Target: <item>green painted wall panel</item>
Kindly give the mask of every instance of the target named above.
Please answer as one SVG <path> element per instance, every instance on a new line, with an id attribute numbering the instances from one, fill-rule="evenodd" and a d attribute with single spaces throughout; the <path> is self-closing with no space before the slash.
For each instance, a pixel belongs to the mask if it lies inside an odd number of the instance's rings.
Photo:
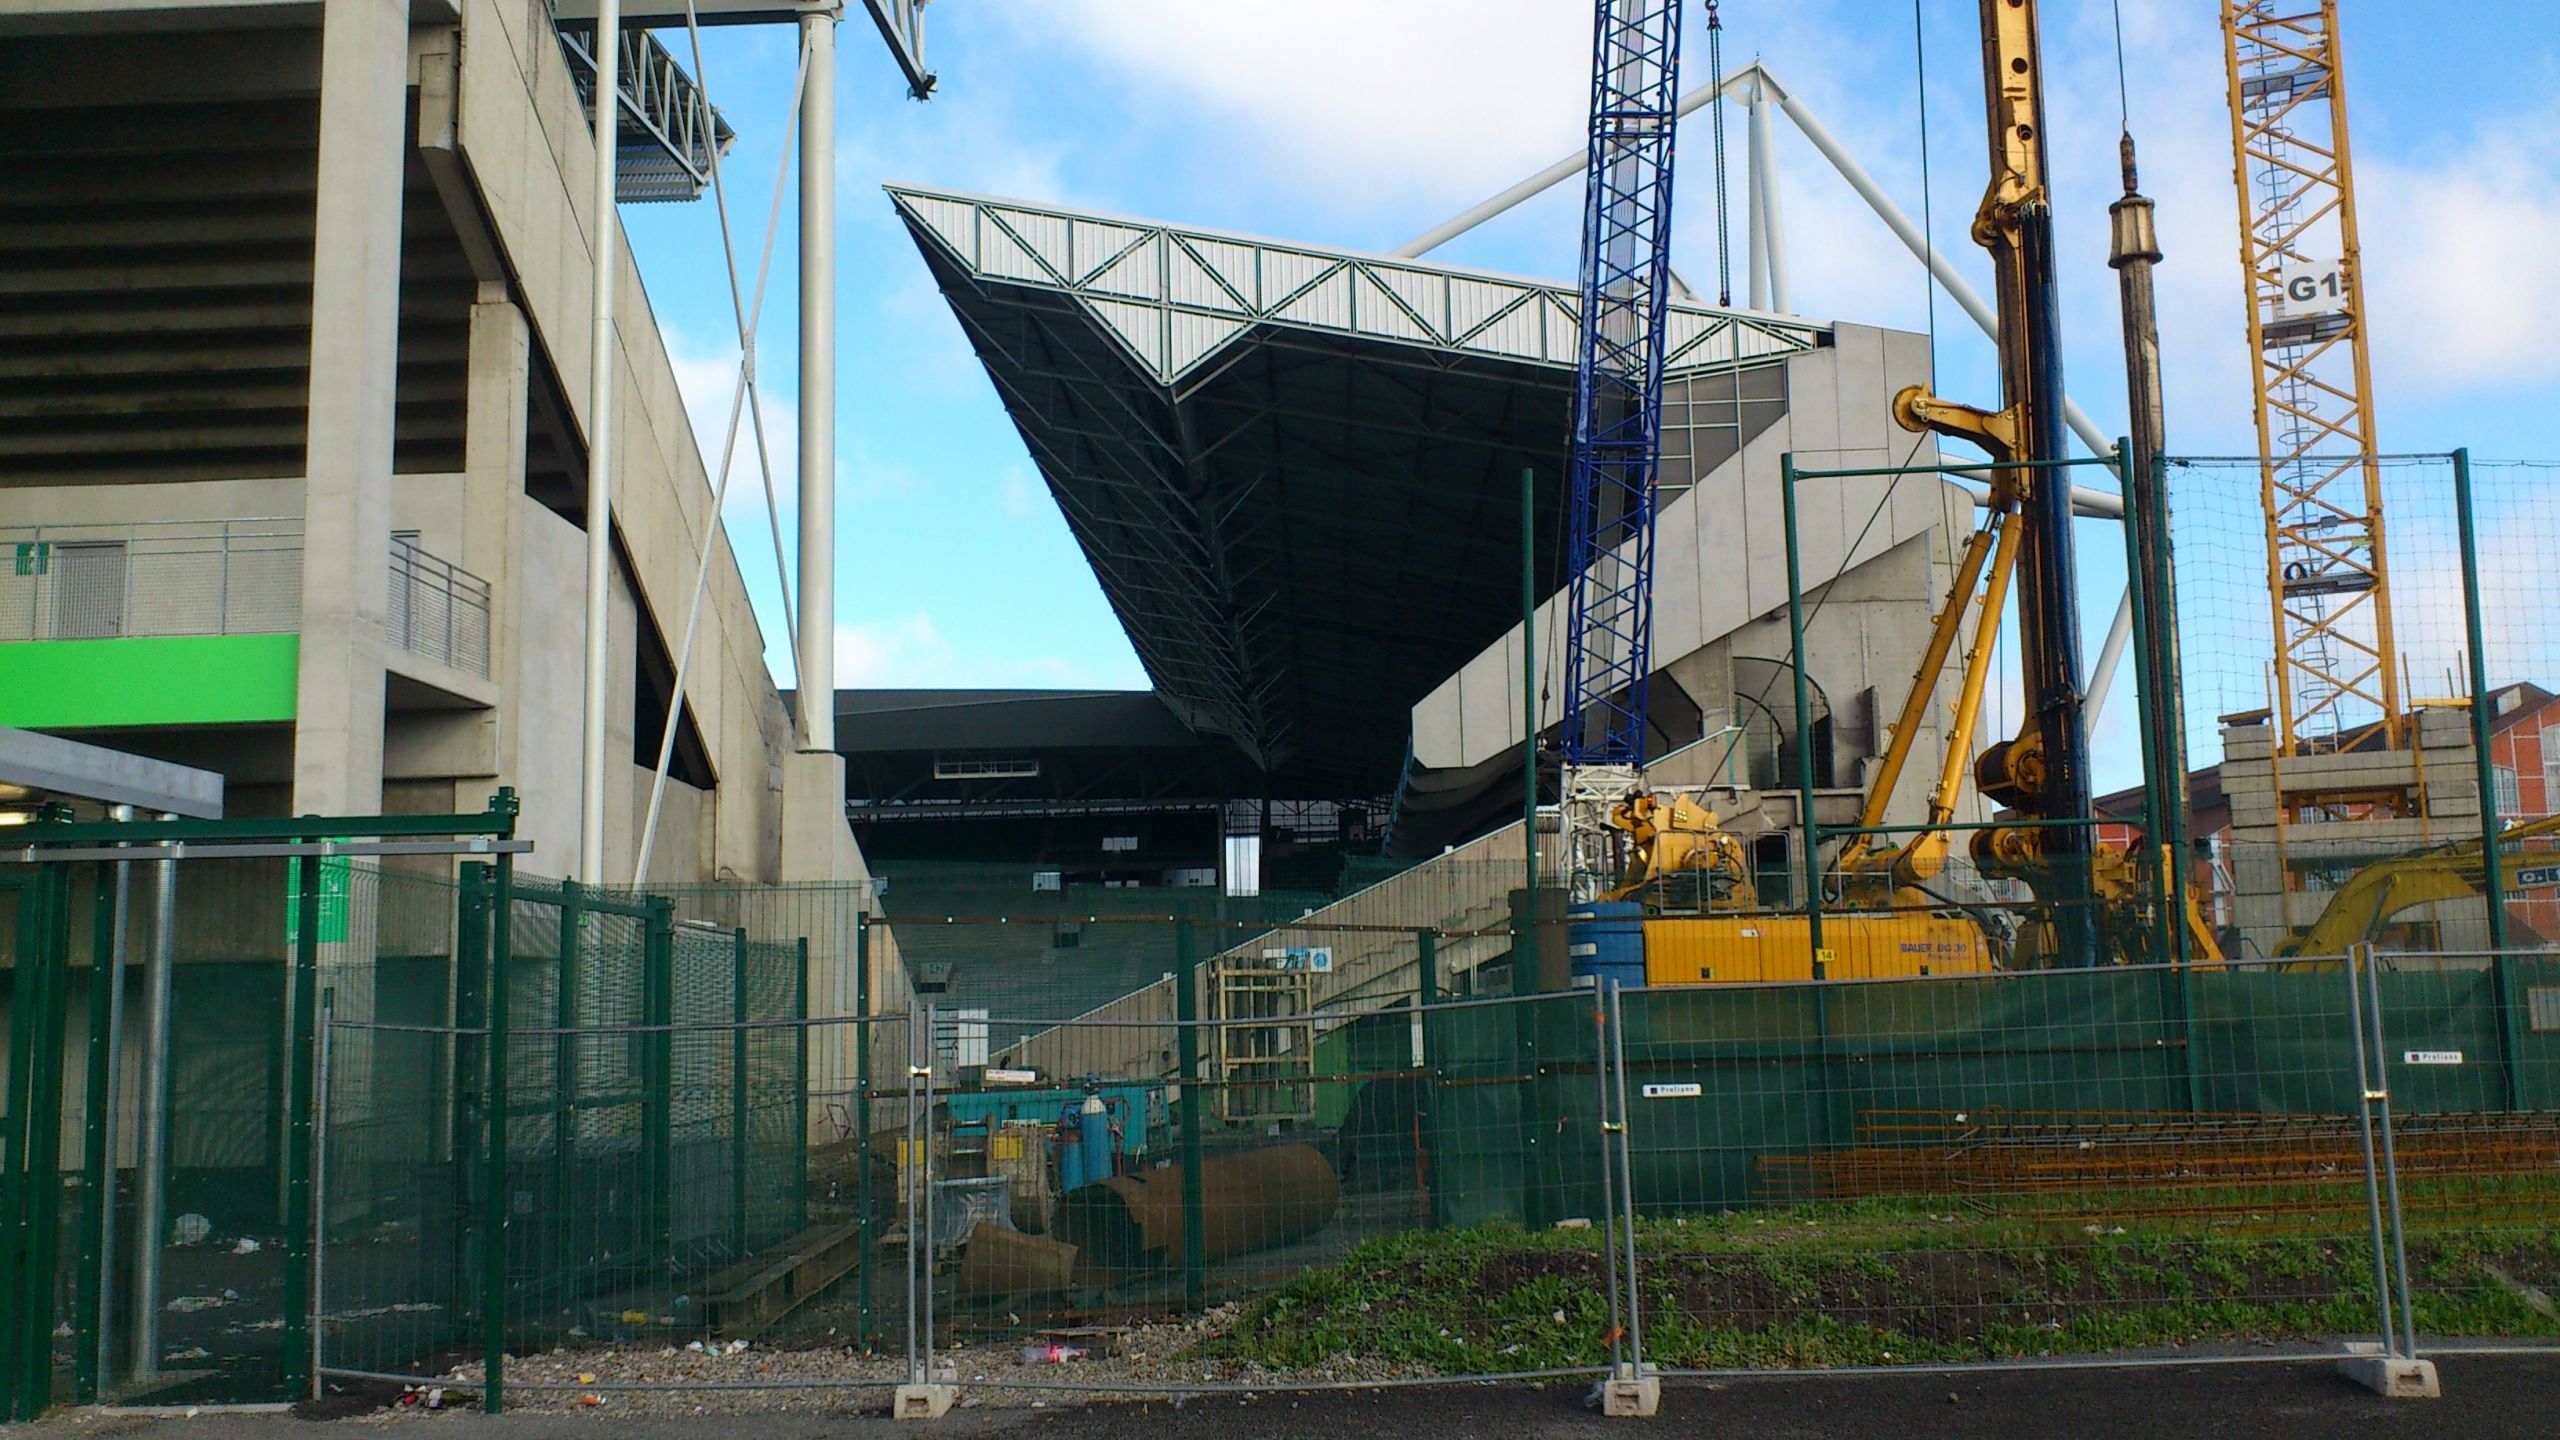
<path id="1" fill-rule="evenodd" d="M 229 636 L 149 637 L 0 644 L 0 725 L 39 729 L 287 722 L 296 714 L 299 636 L 291 633 Z"/>

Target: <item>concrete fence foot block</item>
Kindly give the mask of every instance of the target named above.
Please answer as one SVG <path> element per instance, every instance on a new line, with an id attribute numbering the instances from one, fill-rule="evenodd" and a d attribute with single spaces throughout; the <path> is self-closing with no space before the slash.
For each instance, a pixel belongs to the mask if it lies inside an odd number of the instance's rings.
<path id="1" fill-rule="evenodd" d="M 2356 1354 L 2340 1360 L 2339 1367 L 2342 1374 L 2385 1398 L 2440 1398 L 2441 1392 L 2437 1369 L 2433 1361 L 2376 1354 Z"/>
<path id="2" fill-rule="evenodd" d="M 956 1386 L 938 1383 L 902 1384 L 895 1392 L 893 1411 L 894 1418 L 901 1421 L 928 1421 L 943 1418 L 953 1407 L 957 1397 Z"/>
<path id="3" fill-rule="evenodd" d="M 1610 1418 L 1651 1418 L 1658 1414 L 1661 1397 L 1661 1379 L 1649 1366 L 1620 1364 L 1601 1385 L 1601 1409 L 1604 1416 Z"/>

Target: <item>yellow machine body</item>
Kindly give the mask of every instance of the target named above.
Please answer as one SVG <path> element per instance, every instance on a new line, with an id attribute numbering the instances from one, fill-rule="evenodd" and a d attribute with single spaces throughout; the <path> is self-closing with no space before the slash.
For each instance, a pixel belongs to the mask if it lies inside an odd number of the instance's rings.
<path id="1" fill-rule="evenodd" d="M 1803 916 L 1704 916 L 1653 918 L 1643 921 L 1646 983 L 1652 986 L 1798 981 L 1815 979 L 1809 924 Z M 1832 913 L 1824 916 L 1824 939 L 1831 953 L 1822 978 L 1837 980 L 1990 973 L 1995 969 L 1990 946 L 1980 926 L 1965 917 L 1906 911 L 1880 914 Z"/>

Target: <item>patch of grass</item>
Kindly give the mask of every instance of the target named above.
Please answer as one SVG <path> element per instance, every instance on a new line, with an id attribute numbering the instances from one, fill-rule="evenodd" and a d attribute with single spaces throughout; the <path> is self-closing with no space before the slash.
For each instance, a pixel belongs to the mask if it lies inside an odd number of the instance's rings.
<path id="1" fill-rule="evenodd" d="M 2370 1248 L 2356 1239 L 2228 1233 L 2183 1222 L 2099 1227 L 1935 1214 L 1905 1204 L 1868 1203 L 1641 1221 L 1638 1234 L 1648 1359 L 1667 1366 L 1768 1368 L 1956 1361 L 2109 1351 L 2221 1340 L 2328 1339 L 2374 1328 Z M 1599 1232 L 1494 1226 L 1383 1236 L 1254 1303 L 1209 1353 L 1293 1370 L 1353 1356 L 1458 1374 L 1600 1365 L 1609 1359 L 1610 1323 Z M 2524 1302 L 2491 1268 L 2549 1283 L 2560 1274 L 2560 1234 L 2511 1230 L 2412 1233 L 2409 1245 L 2417 1327 L 2428 1334 L 2560 1337 L 2560 1323 Z"/>

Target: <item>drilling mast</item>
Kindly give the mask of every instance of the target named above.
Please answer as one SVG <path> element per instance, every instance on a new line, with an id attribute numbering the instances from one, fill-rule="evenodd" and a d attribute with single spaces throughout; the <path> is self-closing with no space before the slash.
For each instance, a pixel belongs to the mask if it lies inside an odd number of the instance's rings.
<path id="1" fill-rule="evenodd" d="M 2097 958 L 2088 831 L 2091 796 L 2068 470 L 2055 468 L 2068 459 L 2062 384 L 2058 291 L 2037 9 L 2031 0 L 1980 0 L 1991 182 L 1972 227 L 1973 239 L 1991 253 L 1997 280 L 2002 409 L 1995 411 L 1949 402 L 1916 385 L 1896 396 L 1896 417 L 1907 430 L 1930 431 L 1978 444 L 1998 462 L 1989 505 L 2002 537 L 1993 574 L 1995 587 L 2015 566 L 2026 717 L 2018 733 L 1989 746 L 1974 763 L 1979 791 L 2029 823 L 1978 831 L 1970 847 L 1983 873 L 2028 880 L 2052 915 L 2051 953 L 2063 964 L 2091 965 Z M 1967 713 L 1979 708 L 1979 666 L 1968 674 Z M 1932 815 L 1947 814 L 1953 790 L 1944 786 Z M 1997 590 L 1984 602 L 1989 623 L 1997 624 Z M 1940 627 L 1963 610 L 1961 589 Z M 1969 585 L 1979 559 L 1969 561 L 1963 584 Z M 1930 834 L 1912 845 L 1944 842 Z"/>

